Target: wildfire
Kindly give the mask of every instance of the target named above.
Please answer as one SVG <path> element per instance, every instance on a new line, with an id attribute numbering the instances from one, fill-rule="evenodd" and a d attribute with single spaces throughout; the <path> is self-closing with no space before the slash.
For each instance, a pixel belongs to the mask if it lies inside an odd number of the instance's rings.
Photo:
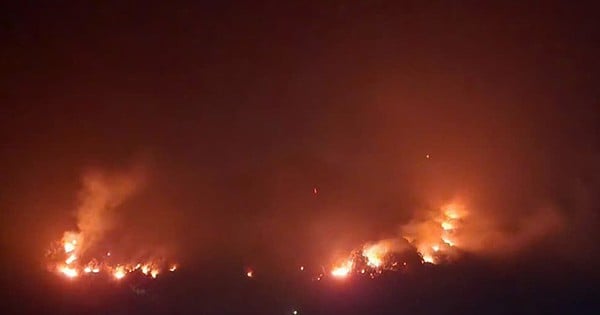
<path id="1" fill-rule="evenodd" d="M 348 276 L 352 270 L 354 264 L 352 260 L 348 260 L 343 263 L 343 264 L 332 269 L 331 274 L 333 276 L 337 278 L 344 278 Z"/>
<path id="2" fill-rule="evenodd" d="M 116 279 L 121 279 L 125 277 L 126 273 L 125 269 L 122 266 L 118 266 L 114 272 L 113 275 Z"/>
<path id="3" fill-rule="evenodd" d="M 441 208 L 439 213 L 432 216 L 423 222 L 416 224 L 409 224 L 406 229 L 411 231 L 410 235 L 405 237 L 416 249 L 421 256 L 424 263 L 438 263 L 441 257 L 447 257 L 452 254 L 451 248 L 455 247 L 457 243 L 456 231 L 460 228 L 463 219 L 466 215 L 466 211 L 459 204 L 451 203 Z"/>
<path id="4" fill-rule="evenodd" d="M 333 267 L 330 273 L 334 278 L 344 278 L 354 272 L 374 277 L 384 270 L 398 270 L 402 266 L 406 266 L 406 262 L 395 261 L 392 254 L 411 249 L 415 250 L 420 255 L 422 263 L 436 264 L 448 258 L 454 253 L 453 248 L 457 246 L 457 231 L 461 226 L 466 213 L 460 205 L 452 203 L 443 207 L 422 221 L 413 221 L 404 227 L 406 234 L 402 239 L 390 239 L 364 245 L 359 249 L 352 251 L 348 258 L 340 264 Z"/>
<path id="5" fill-rule="evenodd" d="M 81 246 L 83 238 L 80 234 L 73 232 L 66 232 L 61 242 L 61 250 L 55 251 L 50 259 L 60 261 L 51 264 L 52 269 L 69 278 L 74 278 L 83 274 L 87 275 L 96 274 L 103 272 L 111 275 L 114 279 L 119 280 L 125 278 L 128 273 L 139 271 L 143 274 L 156 279 L 161 272 L 162 266 L 167 267 L 158 260 L 153 260 L 142 262 L 113 264 L 106 259 L 100 262 L 96 259 L 91 259 L 85 263 L 81 263 L 83 255 Z M 172 273 L 179 267 L 175 264 L 171 264 L 168 268 Z M 111 252 L 107 252 L 105 257 L 110 257 Z"/>
<path id="6" fill-rule="evenodd" d="M 69 253 L 75 250 L 76 242 L 76 240 L 72 240 L 71 242 L 65 242 L 64 245 L 64 249 L 65 253 Z"/>
<path id="7" fill-rule="evenodd" d="M 65 266 L 59 268 L 59 271 L 66 276 L 70 278 L 73 278 L 78 276 L 78 271 L 75 269 L 71 267 Z"/>
<path id="8" fill-rule="evenodd" d="M 381 267 L 383 263 L 384 256 L 388 253 L 389 249 L 387 242 L 380 242 L 375 244 L 369 245 L 365 245 L 363 248 L 362 254 L 366 259 L 368 265 L 375 268 Z"/>

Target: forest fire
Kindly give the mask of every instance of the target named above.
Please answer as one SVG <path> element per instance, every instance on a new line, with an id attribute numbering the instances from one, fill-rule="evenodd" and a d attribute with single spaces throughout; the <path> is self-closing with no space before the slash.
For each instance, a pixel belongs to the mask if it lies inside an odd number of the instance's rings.
<path id="1" fill-rule="evenodd" d="M 404 237 L 396 239 L 388 239 L 366 244 L 359 249 L 353 250 L 349 256 L 340 264 L 334 266 L 329 273 L 336 278 L 344 278 L 353 273 L 367 274 L 373 277 L 379 274 L 384 270 L 398 270 L 400 266 L 406 266 L 406 262 L 397 260 L 394 255 L 406 251 L 416 251 L 420 258 L 421 263 L 436 264 L 446 260 L 454 254 L 453 248 L 457 246 L 457 233 L 467 213 L 460 205 L 452 203 L 443 207 L 438 211 L 431 214 L 423 220 L 413 221 L 403 227 Z"/>
<path id="2" fill-rule="evenodd" d="M 86 264 L 78 257 L 84 253 L 81 246 L 83 237 L 79 233 L 71 232 L 67 232 L 62 239 L 60 249 L 55 248 L 51 249 L 49 257 L 51 262 L 48 269 L 57 271 L 66 277 L 71 278 L 75 278 L 83 274 L 87 275 L 94 274 L 105 273 L 112 276 L 114 279 L 119 280 L 124 278 L 130 273 L 138 271 L 144 275 L 156 279 L 163 269 L 167 269 L 173 273 L 179 266 L 175 264 L 170 264 L 168 268 L 162 259 L 150 259 L 142 262 L 126 263 L 114 263 L 109 261 L 110 255 L 107 254 L 104 260 L 99 260 L 95 258 L 88 259 Z"/>

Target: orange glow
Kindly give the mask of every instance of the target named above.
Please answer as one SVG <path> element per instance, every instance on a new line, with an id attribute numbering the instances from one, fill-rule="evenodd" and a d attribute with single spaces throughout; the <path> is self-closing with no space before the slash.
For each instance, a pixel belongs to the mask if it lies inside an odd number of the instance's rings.
<path id="1" fill-rule="evenodd" d="M 65 260 L 65 262 L 68 266 L 69 265 L 74 262 L 77 258 L 76 255 L 72 254 Z"/>
<path id="2" fill-rule="evenodd" d="M 441 225 L 442 229 L 446 231 L 451 230 L 454 228 L 452 224 L 449 222 L 447 221 L 445 221 L 441 223 Z"/>
<path id="3" fill-rule="evenodd" d="M 54 269 L 65 276 L 71 278 L 77 277 L 81 274 L 87 274 L 105 272 L 112 275 L 116 279 L 120 279 L 125 278 L 126 274 L 141 269 L 142 273 L 153 278 L 157 277 L 163 267 L 173 272 L 177 269 L 177 264 L 172 264 L 169 266 L 161 266 L 161 260 L 153 260 L 145 262 L 138 262 L 119 264 L 114 265 L 106 261 L 100 262 L 94 258 L 85 263 L 81 259 L 80 255 L 82 252 L 81 248 L 83 238 L 79 233 L 71 232 L 66 232 L 61 243 L 61 251 L 53 251 L 55 257 L 49 258 L 53 261 Z M 105 256 L 110 256 L 111 252 L 107 252 Z"/>
<path id="4" fill-rule="evenodd" d="M 442 241 L 449 246 L 451 246 L 451 247 L 455 245 L 455 243 L 449 239 L 444 237 L 442 237 Z"/>
<path id="5" fill-rule="evenodd" d="M 76 242 L 74 239 L 72 242 L 65 242 L 64 245 L 64 249 L 65 253 L 69 253 L 75 250 Z"/>
<path id="6" fill-rule="evenodd" d="M 70 278 L 73 278 L 78 276 L 78 273 L 76 269 L 66 266 L 64 266 L 59 269 L 59 270 L 61 273 Z"/>
<path id="7" fill-rule="evenodd" d="M 331 274 L 333 276 L 337 278 L 344 278 L 348 276 L 351 271 L 353 267 L 353 263 L 350 259 L 344 263 L 343 264 L 332 269 Z"/>
<path id="8" fill-rule="evenodd" d="M 125 277 L 126 273 L 125 269 L 121 266 L 118 266 L 115 270 L 113 274 L 114 277 L 119 280 Z"/>
<path id="9" fill-rule="evenodd" d="M 255 273 L 251 270 L 248 270 L 246 274 L 247 277 L 249 278 L 253 278 L 254 274 Z"/>
<path id="10" fill-rule="evenodd" d="M 127 253 L 148 253 L 144 255 L 152 255 L 145 244 L 143 250 L 129 250 L 113 255 L 113 250 L 122 249 L 106 247 L 106 241 L 119 238 L 107 237 L 110 231 L 108 223 L 110 215 L 109 211 L 121 204 L 124 199 L 136 191 L 144 176 L 136 168 L 130 172 L 109 174 L 99 170 L 92 170 L 83 177 L 83 189 L 79 206 L 76 210 L 78 231 L 65 231 L 58 242 L 53 242 L 46 254 L 48 269 L 70 278 L 99 273 L 104 273 L 119 280 L 129 273 L 144 267 L 142 271 L 144 274 L 154 278 L 165 269 L 175 270 L 174 264 L 167 265 L 162 257 L 127 257 Z"/>
<path id="11" fill-rule="evenodd" d="M 423 262 L 428 263 L 434 263 L 434 260 L 432 256 L 428 255 L 424 255 L 423 258 Z"/>
<path id="12" fill-rule="evenodd" d="M 374 245 L 364 246 L 362 254 L 367 260 L 367 264 L 372 267 L 380 267 L 383 262 L 383 257 L 388 253 L 388 248 L 385 243 L 379 243 Z"/>

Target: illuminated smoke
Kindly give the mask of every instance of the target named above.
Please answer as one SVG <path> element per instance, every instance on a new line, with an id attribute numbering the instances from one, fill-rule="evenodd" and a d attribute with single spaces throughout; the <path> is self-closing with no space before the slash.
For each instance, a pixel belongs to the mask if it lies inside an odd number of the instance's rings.
<path id="1" fill-rule="evenodd" d="M 80 203 L 76 212 L 79 234 L 80 250 L 85 251 L 91 246 L 104 237 L 105 233 L 114 227 L 114 213 L 123 202 L 137 191 L 142 186 L 144 177 L 143 168 L 136 168 L 128 172 L 116 174 L 109 174 L 95 170 L 88 172 L 83 178 L 83 188 L 80 194 Z"/>
<path id="2" fill-rule="evenodd" d="M 55 270 L 70 278 L 75 278 L 83 274 L 90 275 L 101 273 L 109 274 L 116 280 L 123 279 L 128 273 L 137 272 L 156 279 L 163 270 L 167 269 L 173 272 L 179 267 L 175 264 L 168 264 L 161 258 L 130 259 L 118 262 L 111 256 L 111 251 L 105 252 L 100 257 L 92 258 L 94 251 L 89 251 L 100 243 L 104 245 L 107 234 L 111 232 L 115 226 L 115 213 L 127 198 L 131 197 L 142 186 L 144 178 L 143 168 L 135 168 L 128 172 L 115 174 L 110 174 L 98 171 L 88 172 L 83 179 L 83 188 L 80 195 L 80 204 L 76 213 L 78 231 L 68 231 L 64 233 L 59 245 L 51 249 L 50 261 L 50 269 Z"/>
<path id="3" fill-rule="evenodd" d="M 395 239 L 388 239 L 365 244 L 351 252 L 348 257 L 332 267 L 330 274 L 337 278 L 344 278 L 353 273 L 367 274 L 372 277 L 384 270 L 397 270 L 402 266 L 406 266 L 406 262 L 397 261 L 394 254 L 409 251 L 415 251 L 421 257 L 421 262 L 435 264 L 453 261 L 460 258 L 460 252 L 470 252 L 474 254 L 503 256 L 523 250 L 533 243 L 559 230 L 563 221 L 556 211 L 546 209 L 533 212 L 526 217 L 522 216 L 517 219 L 503 221 L 485 212 L 467 208 L 462 203 L 451 202 L 433 211 L 418 212 L 418 217 L 401 227 L 401 238 Z M 506 225 L 511 228 L 502 228 Z"/>

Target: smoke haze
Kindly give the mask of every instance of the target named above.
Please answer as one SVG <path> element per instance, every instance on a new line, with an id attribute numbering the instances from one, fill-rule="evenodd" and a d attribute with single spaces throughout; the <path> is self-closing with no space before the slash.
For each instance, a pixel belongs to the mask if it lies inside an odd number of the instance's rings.
<path id="1" fill-rule="evenodd" d="M 296 266 L 299 262 L 320 265 L 366 243 L 391 238 L 401 240 L 407 225 L 412 234 L 429 234 L 440 226 L 420 225 L 458 195 L 468 214 L 455 234 L 467 251 L 494 257 L 526 253 L 533 247 L 538 258 L 564 257 L 578 267 L 591 267 L 597 262 L 599 169 L 598 48 L 581 39 L 597 37 L 596 19 L 581 9 L 549 5 L 530 11 L 526 5 L 468 6 L 461 9 L 435 2 L 403 5 L 377 1 L 372 4 L 308 6 L 275 5 L 259 9 L 246 5 L 232 5 L 150 8 L 111 4 L 97 14 L 74 5 L 60 9 L 49 6 L 12 10 L 3 60 L 13 60 L 3 72 L 13 74 L 4 81 L 0 121 L 2 237 L 10 265 L 37 260 L 46 247 L 66 230 L 81 229 L 92 244 L 102 240 L 111 244 L 156 244 L 157 249 L 176 252 L 183 261 L 194 262 L 228 259 L 240 265 Z M 144 171 L 131 168 L 130 161 L 142 151 L 155 161 Z M 11 23 L 22 18 L 32 23 Z"/>

